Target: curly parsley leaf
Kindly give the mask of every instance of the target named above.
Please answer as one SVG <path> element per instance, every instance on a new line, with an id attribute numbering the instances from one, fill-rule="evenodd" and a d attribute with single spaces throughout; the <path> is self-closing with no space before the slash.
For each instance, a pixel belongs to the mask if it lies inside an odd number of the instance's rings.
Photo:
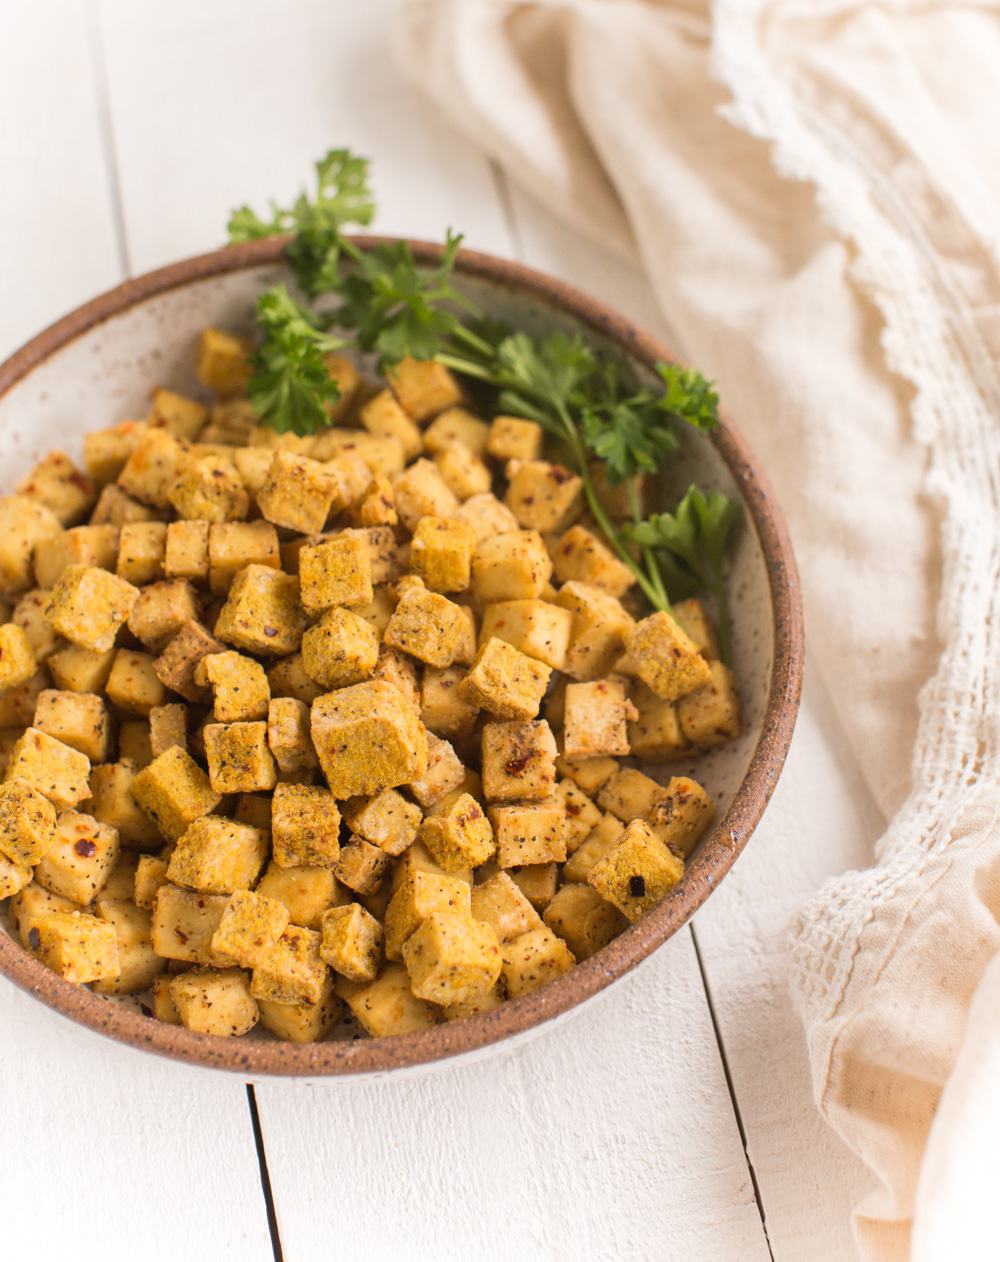
<path id="1" fill-rule="evenodd" d="M 315 433 L 332 423 L 328 409 L 340 396 L 337 382 L 331 377 L 325 357 L 345 344 L 343 340 L 330 335 L 320 328 L 316 317 L 293 299 L 282 284 L 263 293 L 257 301 L 257 319 L 264 336 L 251 358 L 252 373 L 248 383 L 248 394 L 260 420 L 281 432 L 289 431 L 302 435 Z"/>
<path id="2" fill-rule="evenodd" d="M 657 371 L 664 383 L 665 389 L 663 396 L 658 400 L 658 405 L 662 410 L 700 430 L 710 430 L 719 423 L 718 407 L 719 399 L 713 385 L 698 370 L 661 361 L 657 366 Z"/>

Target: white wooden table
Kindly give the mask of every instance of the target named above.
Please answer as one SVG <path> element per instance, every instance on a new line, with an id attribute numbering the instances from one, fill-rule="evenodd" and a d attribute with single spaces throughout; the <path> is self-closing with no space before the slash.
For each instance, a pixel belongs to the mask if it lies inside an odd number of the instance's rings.
<path id="1" fill-rule="evenodd" d="M 655 1259 L 838 1262 L 852 1255 L 848 1207 L 867 1186 L 863 1173 L 813 1112 L 801 1031 L 785 989 L 786 927 L 797 906 L 827 875 L 864 863 L 881 826 L 819 681 L 811 677 L 789 763 L 766 819 L 730 876 L 688 928 L 605 1001 L 517 1052 L 409 1081 L 321 1088 L 265 1083 L 194 1071 L 117 1046 L 54 1015 L 6 983 L 0 983 L 0 1206 L 5 1257 L 90 1255 L 113 1259 L 355 1259 Z M 525 260 L 603 296 L 683 350 L 683 331 L 667 328 L 642 277 L 576 237 L 516 189 L 397 76 L 385 48 L 391 0 L 335 4 L 328 0 L 77 0 L 5 5 L 0 30 L 0 357 L 72 306 L 126 277 L 220 243 L 230 207 L 296 191 L 315 156 L 337 143 L 373 157 L 382 229 L 438 239 L 448 224 L 465 229 L 470 245 Z"/>

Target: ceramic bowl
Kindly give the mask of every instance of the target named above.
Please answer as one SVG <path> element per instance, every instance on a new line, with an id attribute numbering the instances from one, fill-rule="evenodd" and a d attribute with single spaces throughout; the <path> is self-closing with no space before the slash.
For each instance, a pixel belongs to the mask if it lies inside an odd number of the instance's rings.
<path id="1" fill-rule="evenodd" d="M 331 1040 L 301 1047 L 263 1035 L 231 1040 L 198 1034 L 145 1017 L 135 1001 L 107 999 L 63 980 L 22 949 L 8 931 L 0 931 L 0 971 L 58 1012 L 123 1042 L 193 1063 L 251 1074 L 324 1077 L 380 1074 L 442 1063 L 526 1038 L 593 999 L 659 948 L 711 894 L 749 840 L 772 794 L 791 739 L 799 699 L 803 658 L 803 632 L 799 585 L 785 524 L 766 479 L 732 421 L 727 417 L 709 437 L 686 429 L 679 458 L 658 494 L 670 505 L 693 478 L 741 501 L 744 511 L 730 577 L 734 630 L 734 664 L 745 713 L 744 736 L 698 761 L 696 774 L 720 803 L 718 823 L 692 856 L 684 879 L 648 916 L 553 984 L 483 1015 L 395 1038 Z M 279 241 L 222 249 L 139 277 L 84 305 L 43 332 L 0 367 L 0 485 L 5 491 L 48 449 L 60 446 L 79 458 L 83 434 L 91 428 L 146 414 L 150 390 L 159 383 L 198 393 L 193 371 L 197 333 L 208 324 L 250 331 L 257 294 L 276 280 L 288 279 Z M 596 349 L 622 357 L 639 381 L 651 379 L 656 361 L 672 358 L 668 350 L 597 300 L 538 272 L 482 253 L 462 251 L 457 268 L 459 282 L 489 315 L 535 332 L 555 328 L 580 331 Z M 432 266 L 441 254 L 438 246 L 413 242 L 417 261 Z M 660 776 L 696 770 L 674 764 Z M 379 238 L 356 238 L 362 246 Z"/>

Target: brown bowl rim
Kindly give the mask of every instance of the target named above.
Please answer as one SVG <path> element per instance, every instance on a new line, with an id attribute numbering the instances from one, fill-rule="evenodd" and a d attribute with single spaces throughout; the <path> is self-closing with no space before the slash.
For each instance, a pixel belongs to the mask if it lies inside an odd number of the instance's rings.
<path id="1" fill-rule="evenodd" d="M 583 1003 L 639 964 L 689 920 L 731 867 L 763 815 L 782 769 L 793 733 L 801 691 L 804 655 L 804 629 L 799 579 L 786 524 L 764 473 L 726 412 L 711 437 L 736 480 L 761 544 L 770 580 L 774 626 L 774 655 L 771 684 L 759 739 L 746 774 L 723 820 L 695 857 L 680 885 L 643 919 L 594 956 L 548 986 L 485 1014 L 397 1037 L 297 1044 L 272 1040 L 230 1039 L 196 1033 L 149 1018 L 127 1005 L 109 1000 L 57 976 L 7 934 L 0 931 L 0 972 L 59 1013 L 126 1044 L 198 1065 L 253 1075 L 318 1077 L 372 1074 L 444 1060 L 526 1033 Z M 92 328 L 133 306 L 193 282 L 282 261 L 283 240 L 273 239 L 226 247 L 186 259 L 130 279 L 77 308 L 41 332 L 0 365 L 0 399 L 49 356 Z M 479 251 L 461 250 L 456 272 L 517 288 L 562 311 L 621 346 L 628 355 L 649 366 L 675 358 L 668 349 L 611 308 L 570 285 L 523 265 Z M 432 265 L 442 256 L 440 244 L 409 240 L 417 261 Z M 364 249 L 399 238 L 360 234 L 353 239 Z"/>

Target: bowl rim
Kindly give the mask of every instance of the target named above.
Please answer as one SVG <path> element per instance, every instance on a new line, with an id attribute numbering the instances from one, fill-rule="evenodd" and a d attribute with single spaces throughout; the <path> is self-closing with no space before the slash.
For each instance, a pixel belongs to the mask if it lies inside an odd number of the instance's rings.
<path id="1" fill-rule="evenodd" d="M 681 884 L 645 917 L 596 954 L 549 985 L 487 1013 L 400 1036 L 300 1044 L 275 1040 L 231 1039 L 194 1032 L 149 1018 L 128 1004 L 114 1002 L 66 980 L 44 966 L 7 933 L 0 931 L 0 972 L 57 1012 L 123 1043 L 200 1066 L 253 1075 L 331 1077 L 376 1074 L 443 1061 L 524 1034 L 581 1005 L 646 959 L 691 917 L 733 865 L 760 820 L 774 790 L 792 738 L 801 692 L 804 657 L 804 624 L 798 573 L 787 528 L 769 482 L 725 410 L 710 437 L 737 483 L 761 545 L 769 579 L 774 630 L 772 676 L 759 739 L 747 771 L 725 815 L 691 863 Z M 0 365 L 0 400 L 55 352 L 107 320 L 139 304 L 192 283 L 283 261 L 284 239 L 278 238 L 219 248 L 137 276 L 88 301 L 42 331 Z M 652 368 L 659 361 L 677 358 L 664 346 L 607 305 L 569 284 L 521 264 L 478 251 L 461 249 L 455 272 L 526 292 L 618 345 L 628 356 Z M 419 263 L 433 265 L 441 258 L 441 244 L 405 238 Z M 398 237 L 360 234 L 352 238 L 361 249 L 398 241 Z"/>

